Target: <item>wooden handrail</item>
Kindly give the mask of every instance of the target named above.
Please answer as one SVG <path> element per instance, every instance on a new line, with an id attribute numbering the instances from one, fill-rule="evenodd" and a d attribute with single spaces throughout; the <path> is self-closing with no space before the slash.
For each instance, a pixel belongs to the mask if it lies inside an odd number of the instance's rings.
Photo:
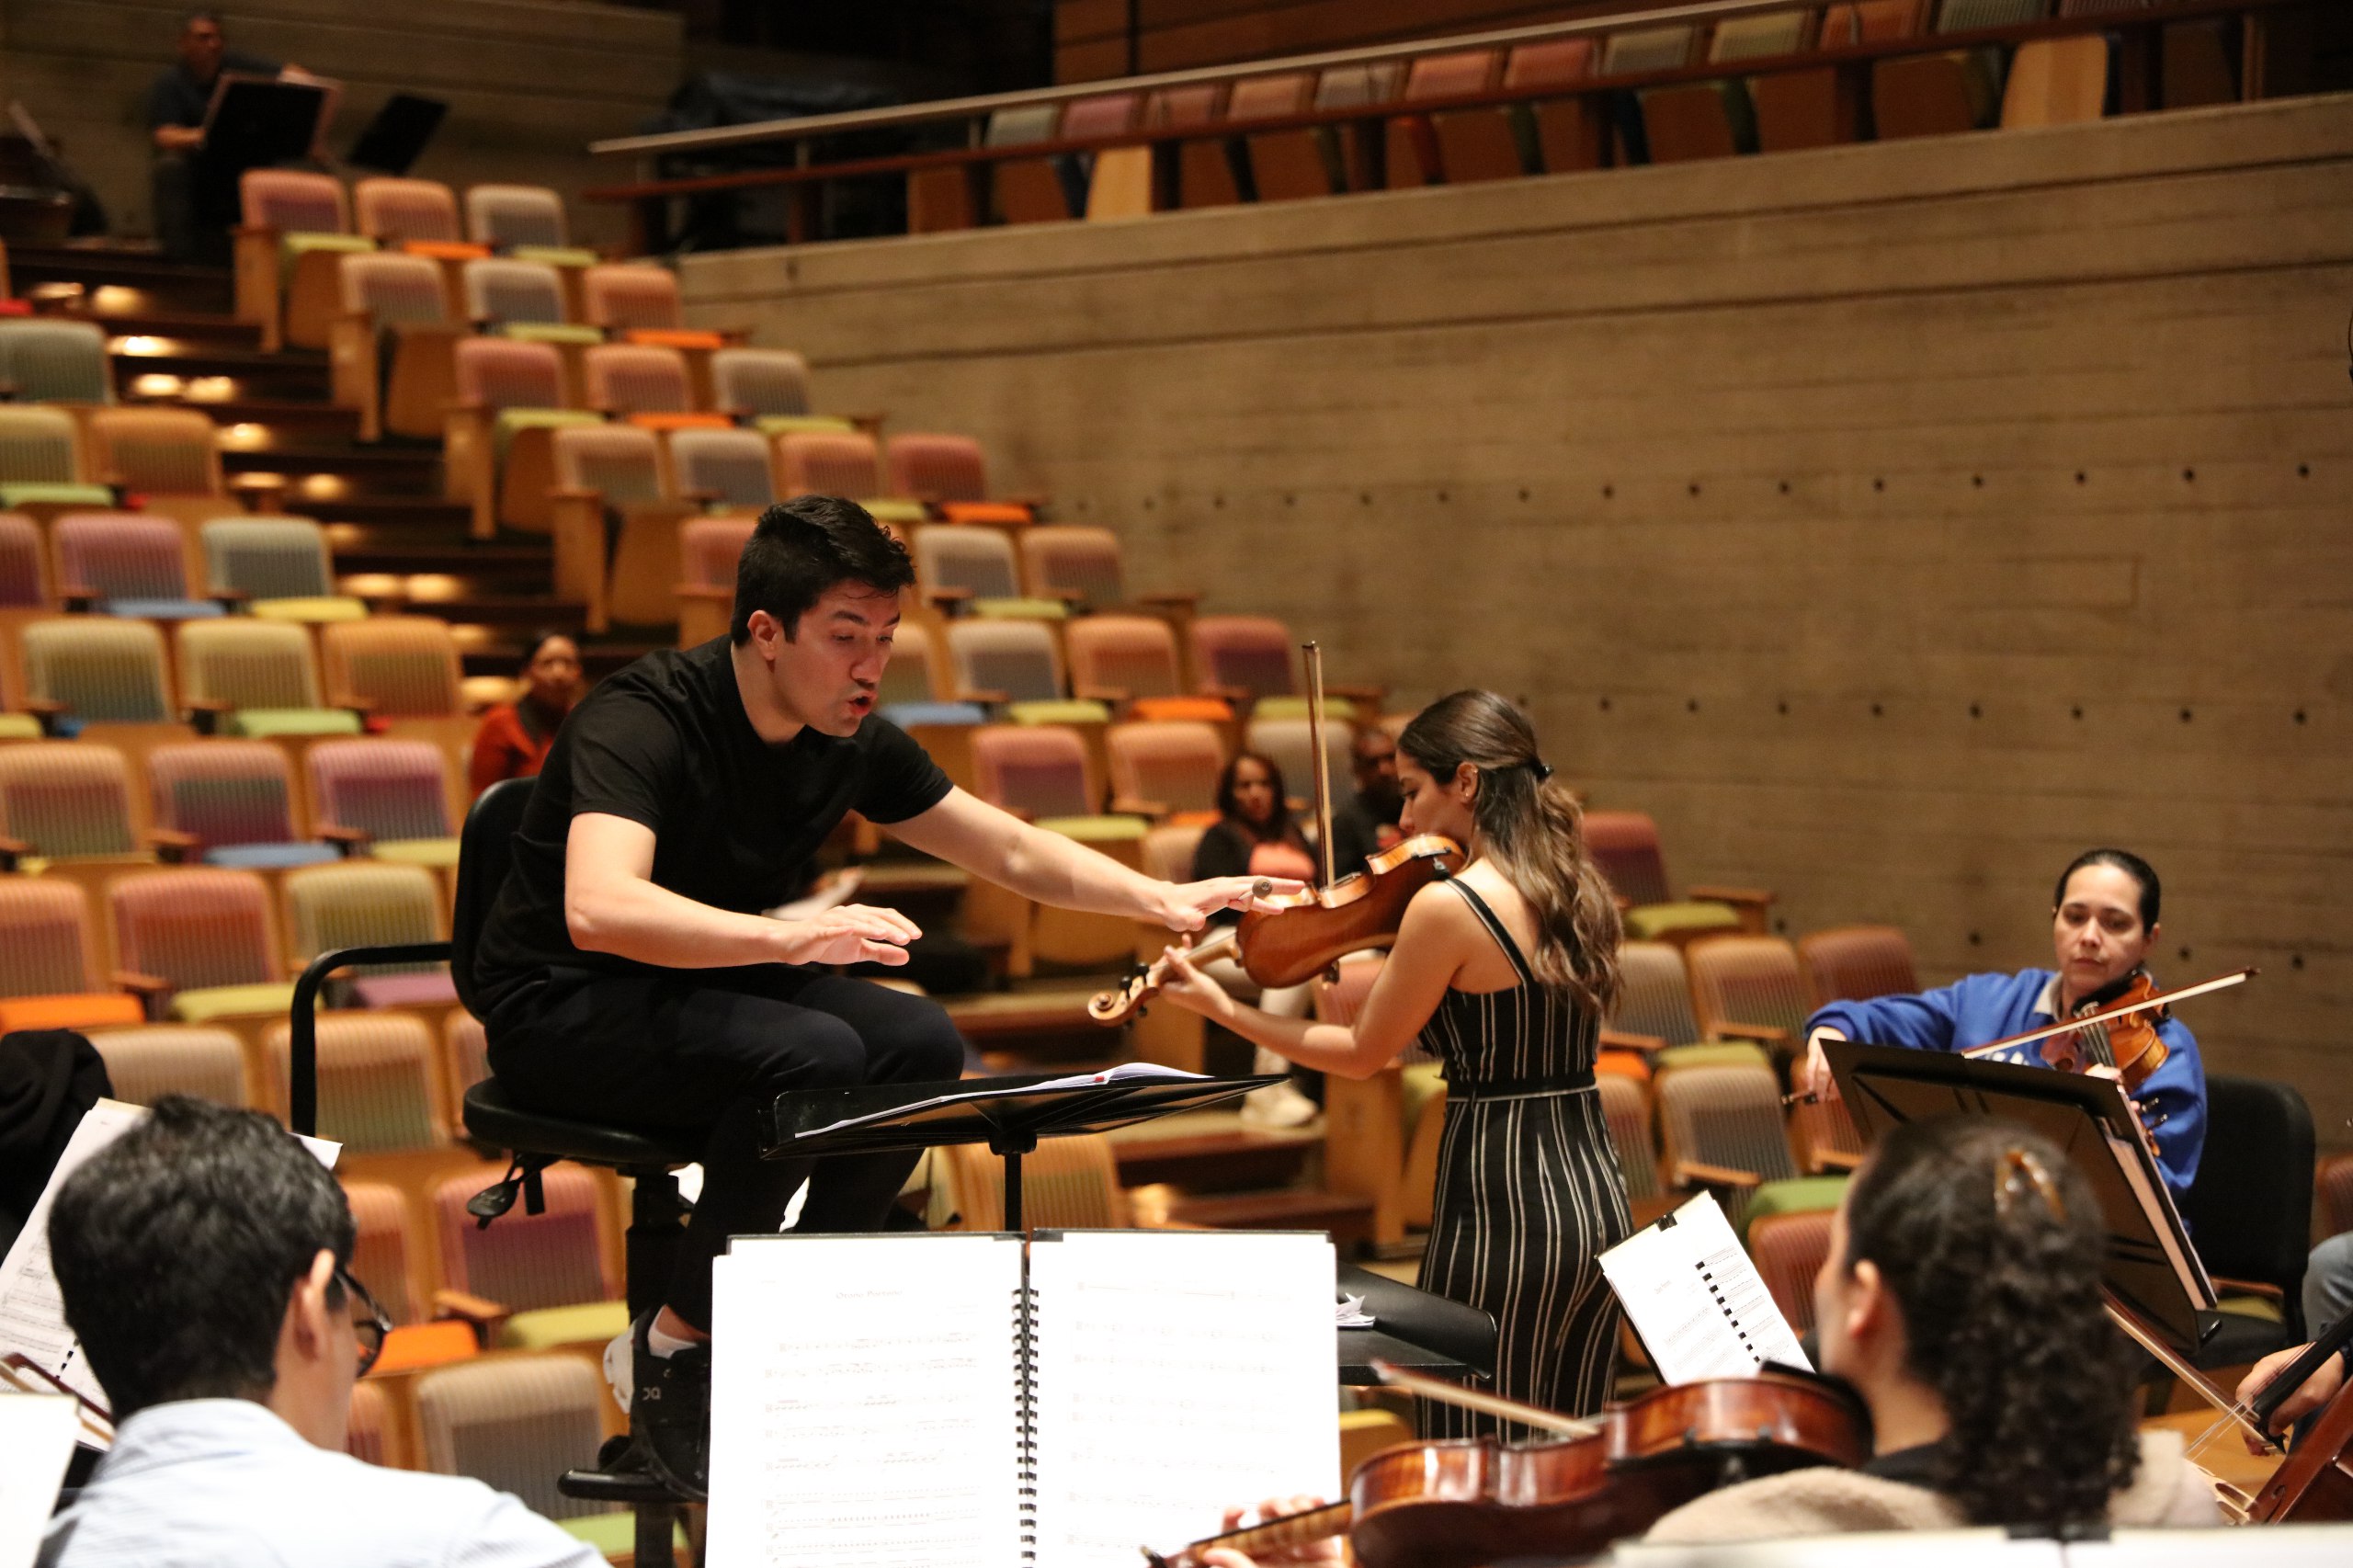
<path id="1" fill-rule="evenodd" d="M 1409 100 L 1401 99 L 1234 121 L 1137 129 L 1108 135 L 949 149 L 592 187 L 581 191 L 584 199 L 621 202 L 1046 157 L 1124 147 L 1231 138 L 1619 92 L 1741 76 L 1750 77 L 2050 38 L 2132 29 L 2306 4 L 2311 0 L 2159 0 L 2145 10 L 2063 18 L 1949 33 L 1929 33 L 1725 62 L 1704 62 L 1665 70 Z M 760 125 L 592 144 L 591 152 L 634 150 L 691 150 L 778 141 L 804 141 L 836 131 L 975 115 L 995 108 L 1030 105 L 1201 79 L 1234 79 L 1330 62 L 1460 51 L 1504 39 L 1623 30 L 1632 22 L 1649 26 L 1705 12 L 1710 17 L 1794 9 L 1790 0 L 1728 0 L 1719 4 L 1448 39 L 1150 77 L 1121 78 L 1066 88 L 952 100 L 906 108 L 765 122 Z M 707 135 L 729 140 L 678 142 Z"/>
<path id="2" fill-rule="evenodd" d="M 1697 24 L 1796 9 L 1826 8 L 1827 0 L 1701 0 L 1649 10 L 1394 43 L 878 108 L 768 120 L 746 125 L 599 140 L 588 145 L 591 154 L 650 156 L 778 142 L 801 142 L 829 135 L 955 119 L 982 120 L 998 110 L 1168 87 L 1242 81 L 1274 74 L 1391 61 L 1683 24 Z M 2311 0 L 2159 0 L 2146 10 L 2065 18 L 1960 33 L 1924 33 L 1883 42 L 1808 52 L 1808 59 L 1861 58 L 1964 46 L 1969 42 L 2143 28 L 2159 22 L 2263 10 Z M 1756 73 L 1767 61 L 1718 62 L 1665 74 L 1677 80 Z M 1108 141 L 1087 141 L 1078 146 L 1131 145 L 1146 139 L 1182 139 L 1184 135 L 1141 131 Z M 1036 143 L 1006 148 L 972 149 L 978 162 L 1060 144 Z M 1526 97 L 1563 97 L 1559 89 L 1476 101 L 1512 102 Z M 1574 87 L 1649 81 L 1643 78 L 1594 78 Z M 1362 111 L 1325 111 L 1336 120 L 1361 115 Z"/>

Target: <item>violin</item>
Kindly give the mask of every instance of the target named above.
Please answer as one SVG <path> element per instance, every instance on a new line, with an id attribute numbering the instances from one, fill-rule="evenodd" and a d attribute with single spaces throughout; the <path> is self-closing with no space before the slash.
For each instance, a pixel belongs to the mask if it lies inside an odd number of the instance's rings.
<path id="1" fill-rule="evenodd" d="M 1262 988 L 1298 985 L 1329 969 L 1347 953 L 1393 945 L 1407 905 L 1423 888 L 1460 870 L 1464 858 L 1460 846 L 1438 835 L 1415 835 L 1370 858 L 1364 872 L 1335 879 L 1328 756 L 1323 741 L 1324 698 L 1320 647 L 1313 640 L 1303 644 L 1308 677 L 1322 886 L 1305 892 L 1267 900 L 1277 909 L 1247 911 L 1237 925 L 1216 933 L 1191 949 L 1188 957 L 1194 961 L 1234 951 L 1245 971 Z M 1165 958 L 1132 970 L 1118 987 L 1093 996 L 1086 1010 L 1095 1022 L 1111 1028 L 1138 1014 L 1165 983 L 1168 962 Z"/>
<path id="2" fill-rule="evenodd" d="M 2247 968 L 2168 992 L 2160 992 L 2145 971 L 2136 971 L 2122 992 L 2108 997 L 2086 998 L 2067 1020 L 1960 1052 L 1973 1059 L 2038 1044 L 2043 1064 L 2062 1071 L 2083 1073 L 2094 1068 L 2113 1068 L 2129 1094 L 2137 1096 L 2146 1080 L 2167 1061 L 2168 1052 L 2157 1031 L 2157 1024 L 2169 1017 L 2172 1002 L 2234 986 L 2258 974 L 2258 969 Z"/>
<path id="3" fill-rule="evenodd" d="M 1249 1552 L 1298 1544 L 1345 1531 L 1360 1568 L 1468 1568 L 1518 1556 L 1585 1556 L 1647 1528 L 1668 1512 L 1720 1486 L 1813 1465 L 1860 1466 L 1872 1453 L 1869 1414 L 1854 1392 L 1830 1381 L 1779 1370 L 1661 1388 L 1585 1422 L 1375 1364 L 1385 1382 L 1565 1435 L 1558 1440 L 1513 1447 L 1487 1439 L 1399 1445 L 1368 1458 L 1350 1478 L 1349 1500 L 1199 1541 L 1165 1557 L 1145 1551 L 1154 1568 L 1195 1568 L 1212 1546 Z"/>

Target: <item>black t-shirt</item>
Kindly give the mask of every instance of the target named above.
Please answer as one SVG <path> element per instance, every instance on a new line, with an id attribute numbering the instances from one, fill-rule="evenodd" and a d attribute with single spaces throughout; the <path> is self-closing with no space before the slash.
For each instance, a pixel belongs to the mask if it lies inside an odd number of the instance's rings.
<path id="1" fill-rule="evenodd" d="M 1341 804 L 1334 813 L 1335 875 L 1344 876 L 1365 870 L 1370 858 L 1402 840 L 1394 814 L 1384 818 L 1373 811 L 1360 792 Z"/>
<path id="2" fill-rule="evenodd" d="M 850 810 L 880 824 L 904 822 L 947 797 L 951 783 L 917 744 L 889 722 L 869 714 L 852 737 L 835 738 L 807 728 L 785 744 L 770 745 L 754 731 L 736 688 L 728 640 L 722 637 L 691 650 L 652 653 L 602 683 L 568 717 L 550 750 L 512 848 L 513 867 L 482 933 L 474 977 L 486 995 L 552 966 L 631 973 L 652 967 L 608 954 L 584 952 L 571 942 L 563 913 L 564 862 L 571 821 L 579 813 L 608 813 L 641 823 L 657 835 L 652 881 L 703 905 L 754 914 L 790 900 L 818 846 Z"/>
<path id="3" fill-rule="evenodd" d="M 165 126 L 195 127 L 203 125 L 217 83 L 199 83 L 183 62 L 176 62 L 156 76 L 148 92 L 146 107 L 147 127 L 152 131 Z M 222 55 L 222 72 L 275 78 L 282 68 L 277 63 L 254 56 L 230 51 Z"/>

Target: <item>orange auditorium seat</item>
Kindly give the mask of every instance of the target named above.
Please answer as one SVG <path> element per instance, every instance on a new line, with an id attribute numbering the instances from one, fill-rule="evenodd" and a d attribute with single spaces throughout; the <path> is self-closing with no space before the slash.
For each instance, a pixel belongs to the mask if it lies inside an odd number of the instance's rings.
<path id="1" fill-rule="evenodd" d="M 1499 81 L 1504 58 L 1499 51 L 1481 49 L 1423 57 L 1413 62 L 1399 100 L 1406 106 L 1431 99 L 1469 96 L 1493 90 Z M 1391 189 L 1452 181 L 1431 118 L 1415 114 L 1401 114 L 1391 119 L 1386 128 L 1385 176 Z"/>

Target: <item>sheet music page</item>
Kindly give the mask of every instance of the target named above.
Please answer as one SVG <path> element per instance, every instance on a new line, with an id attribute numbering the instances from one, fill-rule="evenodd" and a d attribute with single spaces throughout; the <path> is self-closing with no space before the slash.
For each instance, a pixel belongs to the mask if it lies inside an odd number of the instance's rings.
<path id="1" fill-rule="evenodd" d="M 0 1563 L 12 1568 L 34 1562 L 80 1430 L 78 1408 L 73 1399 L 51 1394 L 0 1396 Z"/>
<path id="2" fill-rule="evenodd" d="M 78 1341 L 67 1324 L 47 1244 L 48 1218 L 57 1188 L 79 1165 L 145 1118 L 146 1108 L 100 1098 L 77 1125 L 26 1222 L 0 1265 L 0 1354 L 18 1351 L 85 1399 L 110 1409 L 102 1388 L 80 1356 Z M 341 1150 L 338 1143 L 305 1138 L 300 1140 L 332 1170 Z"/>
<path id="3" fill-rule="evenodd" d="M 1165 1551 L 1218 1530 L 1224 1507 L 1290 1494 L 1339 1495 L 1333 1245 L 1322 1233 L 1073 1232 L 1040 1238 L 1030 1248 L 1030 1284 L 1036 1301 L 1038 1568 L 1131 1568 L 1143 1546 Z"/>
<path id="4" fill-rule="evenodd" d="M 1665 1381 L 1674 1385 L 1710 1378 L 1751 1376 L 1767 1361 L 1811 1369 L 1794 1332 L 1779 1311 L 1712 1196 L 1704 1193 L 1599 1256 L 1599 1263 Z"/>
<path id="5" fill-rule="evenodd" d="M 1022 1242 L 1013 1235 L 949 1234 L 740 1237 L 715 1265 L 709 1562 L 712 1568 L 1001 1568 L 1020 1562 L 1019 1429 L 1016 1340 L 1022 1273 Z"/>

